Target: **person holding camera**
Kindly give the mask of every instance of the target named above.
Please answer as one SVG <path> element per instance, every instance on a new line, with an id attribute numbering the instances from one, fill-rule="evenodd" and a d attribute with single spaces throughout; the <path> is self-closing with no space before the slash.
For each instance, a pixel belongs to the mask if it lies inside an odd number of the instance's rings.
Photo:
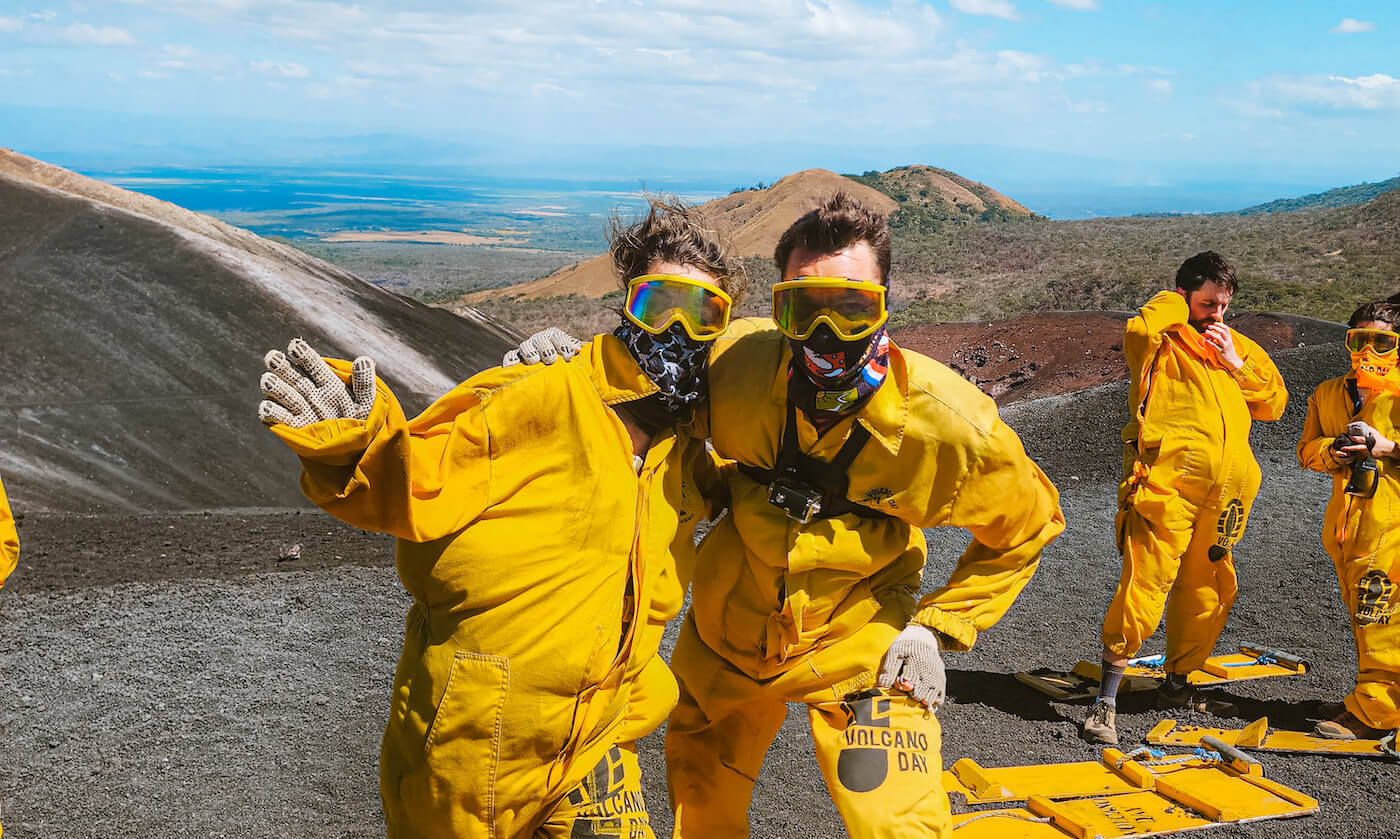
<path id="1" fill-rule="evenodd" d="M 1400 304 L 1377 302 L 1363 304 L 1351 315 L 1346 341 L 1353 367 L 1347 374 L 1321 383 L 1310 396 L 1303 434 L 1296 451 L 1302 467 L 1331 475 L 1333 486 L 1321 536 L 1324 548 L 1335 564 L 1341 592 L 1353 629 L 1359 663 L 1355 688 L 1331 715 L 1316 725 L 1315 734 L 1334 739 L 1380 739 L 1400 726 L 1400 603 L 1396 590 L 1400 578 L 1400 451 L 1395 443 L 1400 416 L 1400 373 L 1397 369 L 1397 349 L 1400 345 Z"/>
<path id="2" fill-rule="evenodd" d="M 1277 367 L 1259 345 L 1224 324 L 1224 315 L 1238 286 L 1233 266 L 1216 252 L 1206 251 L 1187 259 L 1177 271 L 1175 289 L 1158 292 L 1126 325 L 1123 346 L 1130 377 L 1129 400 L 1130 418 L 1122 432 L 1124 477 L 1119 486 L 1115 531 L 1122 562 L 1119 582 L 1102 624 L 1103 662 L 1099 696 L 1082 726 L 1082 737 L 1090 742 L 1116 744 L 1116 695 L 1128 663 L 1167 615 L 1165 679 L 1157 695 L 1157 708 L 1195 707 L 1210 711 L 1213 704 L 1189 684 L 1187 675 L 1205 663 L 1222 632 L 1238 589 L 1232 550 L 1242 535 L 1262 477 L 1249 442 L 1251 420 L 1274 420 L 1282 416 L 1289 395 Z"/>

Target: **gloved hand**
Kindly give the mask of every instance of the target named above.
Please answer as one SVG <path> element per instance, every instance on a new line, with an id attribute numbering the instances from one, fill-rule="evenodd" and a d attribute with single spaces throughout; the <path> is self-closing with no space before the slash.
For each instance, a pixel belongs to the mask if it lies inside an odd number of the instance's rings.
<path id="1" fill-rule="evenodd" d="M 907 692 L 917 701 L 931 710 L 942 704 L 946 697 L 946 670 L 940 654 L 937 635 L 932 629 L 912 622 L 900 633 L 887 651 L 878 681 L 881 688 L 893 687 Z"/>
<path id="2" fill-rule="evenodd" d="M 267 425 L 284 424 L 299 428 L 322 420 L 335 418 L 366 419 L 370 414 L 375 396 L 375 364 L 370 358 L 362 356 L 354 360 L 350 390 L 323 359 L 301 338 L 291 340 L 285 354 L 277 350 L 268 351 L 264 360 L 268 371 L 260 379 L 261 390 L 268 399 L 260 403 L 258 413 L 262 422 Z"/>
<path id="3" fill-rule="evenodd" d="M 1363 421 L 1354 421 L 1348 425 L 1346 434 L 1352 438 L 1364 440 L 1364 443 L 1356 443 L 1375 457 L 1392 455 L 1395 450 L 1395 443 L 1386 437 L 1370 424 Z"/>
<path id="4" fill-rule="evenodd" d="M 558 356 L 567 361 L 579 352 L 581 348 L 580 342 L 559 328 L 550 327 L 535 334 L 524 340 L 518 349 L 509 350 L 504 356 L 501 366 L 507 367 L 522 363 L 529 365 L 539 363 L 552 364 Z"/>

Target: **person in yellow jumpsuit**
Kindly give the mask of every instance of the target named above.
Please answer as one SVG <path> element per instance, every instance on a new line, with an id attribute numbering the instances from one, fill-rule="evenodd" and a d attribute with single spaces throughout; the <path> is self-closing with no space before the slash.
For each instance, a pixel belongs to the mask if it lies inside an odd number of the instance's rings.
<path id="1" fill-rule="evenodd" d="M 840 194 L 797 221 L 782 237 L 774 257 L 784 281 L 773 288 L 776 325 L 742 321 L 717 341 L 711 356 L 709 422 L 715 452 L 737 466 L 725 471 L 731 506 L 698 547 L 692 602 L 672 658 L 682 697 L 667 726 L 666 755 L 675 837 L 746 837 L 754 781 L 791 702 L 806 704 L 818 761 L 850 837 L 949 836 L 949 802 L 941 787 L 940 729 L 934 712 L 946 689 L 940 649 L 965 650 L 1007 610 L 1034 573 L 1042 549 L 1065 527 L 1055 489 L 984 394 L 946 366 L 892 344 L 883 330 L 891 243 L 883 217 Z M 918 599 L 926 547 L 920 527 L 964 526 L 974 537 L 945 585 Z"/>
<path id="2" fill-rule="evenodd" d="M 709 514 L 700 492 L 713 481 L 713 462 L 698 438 L 676 433 L 703 400 L 708 342 L 723 329 L 743 279 L 742 264 L 712 239 L 706 220 L 683 204 L 654 204 L 646 220 L 614 231 L 612 259 L 628 291 L 624 321 L 616 333 L 596 336 L 573 361 L 553 366 L 489 369 L 458 386 L 411 421 L 367 360 L 323 362 L 304 342 L 294 341 L 287 354 L 269 353 L 260 417 L 302 460 L 301 490 L 317 505 L 354 526 L 396 535 L 396 566 L 403 586 L 413 597 L 380 756 L 381 791 L 389 837 L 651 837 L 633 741 L 666 719 L 678 688 L 656 651 L 663 619 L 651 613 L 678 604 L 691 572 L 693 526 Z"/>
<path id="3" fill-rule="evenodd" d="M 1156 696 L 1159 709 L 1205 704 L 1187 683 L 1187 675 L 1205 662 L 1222 632 L 1237 592 L 1233 549 L 1243 532 L 1262 477 L 1248 440 L 1252 420 L 1276 420 L 1283 414 L 1288 394 L 1277 368 L 1262 347 L 1224 324 L 1223 317 L 1238 286 L 1233 267 L 1217 253 L 1208 250 L 1185 261 L 1176 275 L 1176 289 L 1157 293 L 1126 326 L 1123 346 L 1130 376 L 1129 421 L 1123 430 L 1124 468 L 1115 527 L 1122 564 L 1120 579 L 1102 625 L 1103 673 L 1099 695 L 1082 728 L 1083 737 L 1091 742 L 1116 743 L 1116 695 L 1126 664 L 1156 630 L 1166 611 L 1166 680 Z"/>
<path id="4" fill-rule="evenodd" d="M 1400 424 L 1400 387 L 1394 386 L 1400 306 L 1388 303 L 1367 303 L 1350 317 L 1347 342 L 1355 368 L 1345 375 L 1321 383 L 1309 398 L 1307 415 L 1297 452 L 1302 467 L 1331 475 L 1333 487 L 1322 530 L 1322 544 L 1335 565 L 1340 589 L 1352 626 L 1359 662 L 1356 686 L 1334 718 L 1320 722 L 1315 733 L 1335 739 L 1378 739 L 1400 727 L 1400 544 L 1400 455 L 1395 442 Z M 1367 373 L 1379 366 L 1382 374 L 1370 380 Z M 1353 465 L 1361 470 L 1354 480 Z"/>
<path id="5" fill-rule="evenodd" d="M 9 502 L 4 490 L 3 483 L 0 483 L 0 589 L 17 566 L 19 551 L 19 543 L 16 525 Z"/>

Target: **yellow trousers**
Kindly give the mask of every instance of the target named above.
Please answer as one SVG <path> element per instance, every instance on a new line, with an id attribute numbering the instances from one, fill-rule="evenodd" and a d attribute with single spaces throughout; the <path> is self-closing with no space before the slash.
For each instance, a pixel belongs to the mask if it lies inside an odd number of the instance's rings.
<path id="1" fill-rule="evenodd" d="M 1199 510 L 1192 530 L 1170 529 L 1155 525 L 1131 506 L 1118 512 L 1117 529 L 1122 562 L 1120 580 L 1102 626 L 1103 647 L 1119 656 L 1132 656 L 1139 652 L 1144 641 L 1156 631 L 1165 611 L 1167 626 L 1166 671 L 1183 675 L 1201 667 L 1210 656 L 1222 632 L 1238 591 L 1232 552 L 1218 547 L 1221 528 L 1242 531 L 1244 522 L 1231 517 L 1231 510 Z"/>
<path id="2" fill-rule="evenodd" d="M 1344 699 L 1348 710 L 1372 728 L 1395 729 L 1400 727 L 1400 588 L 1400 557 L 1371 555 L 1353 560 L 1335 562 L 1340 586 L 1352 625 L 1359 661 L 1357 687 Z"/>
<path id="3" fill-rule="evenodd" d="M 642 793 L 640 768 L 633 743 L 612 747 L 587 778 L 557 803 L 532 839 L 654 839 Z"/>
<path id="4" fill-rule="evenodd" d="M 838 643 L 809 654 L 788 671 L 766 681 L 757 682 L 712 651 L 701 640 L 692 619 L 687 616 L 671 662 L 681 686 L 680 701 L 671 718 L 666 739 L 668 785 L 675 822 L 673 837 L 724 839 L 749 836 L 748 815 L 754 784 L 766 753 L 786 717 L 788 702 L 806 703 L 818 762 L 830 793 L 852 839 L 951 837 L 950 805 L 941 784 L 941 730 L 935 715 L 904 695 L 874 688 L 881 659 L 901 627 L 874 621 Z"/>

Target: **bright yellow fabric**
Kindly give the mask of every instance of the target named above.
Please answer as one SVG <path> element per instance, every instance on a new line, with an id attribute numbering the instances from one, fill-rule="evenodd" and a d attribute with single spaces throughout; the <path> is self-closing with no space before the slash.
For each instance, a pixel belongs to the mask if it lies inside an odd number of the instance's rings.
<path id="1" fill-rule="evenodd" d="M 654 839 L 642 792 L 641 773 L 634 742 L 613 746 L 583 780 L 565 795 L 536 833 L 533 839 Z"/>
<path id="2" fill-rule="evenodd" d="M 809 656 L 806 665 L 789 670 L 768 681 L 757 681 L 710 650 L 697 634 L 692 612 L 683 625 L 673 659 L 687 661 L 680 702 L 667 727 L 668 790 L 675 816 L 673 836 L 730 839 L 749 836 L 748 814 L 755 781 L 767 751 L 785 719 L 788 702 L 806 703 L 817 758 L 832 798 L 852 838 L 940 839 L 951 835 L 949 802 L 941 785 L 941 730 L 936 716 L 906 696 L 872 689 L 871 662 L 878 662 L 897 634 L 905 612 L 895 604 L 850 636 Z"/>
<path id="3" fill-rule="evenodd" d="M 1260 471 L 1249 443 L 1251 419 L 1272 420 L 1281 416 L 1288 398 L 1283 379 L 1267 353 L 1253 341 L 1232 330 L 1235 347 L 1245 364 L 1233 371 L 1215 357 L 1188 321 L 1190 309 L 1181 294 L 1166 290 L 1153 297 L 1127 325 L 1123 345 L 1130 376 L 1130 419 L 1122 434 L 1125 452 L 1116 529 L 1124 570 L 1103 624 L 1103 645 L 1118 655 L 1134 655 L 1159 624 L 1169 590 L 1176 601 L 1168 609 L 1168 670 L 1189 673 L 1208 658 L 1233 602 L 1235 579 L 1231 551 L 1242 535 L 1260 482 Z"/>
<path id="4" fill-rule="evenodd" d="M 19 551 L 19 543 L 16 525 L 13 516 L 8 499 L 4 491 L 3 483 L 0 483 L 0 588 L 17 566 Z"/>
<path id="5" fill-rule="evenodd" d="M 1364 500 L 1344 493 L 1350 467 L 1338 463 L 1332 455 L 1331 442 L 1351 421 L 1364 420 L 1392 441 L 1400 432 L 1400 398 L 1384 393 L 1374 394 L 1355 414 L 1346 384 L 1348 376 L 1322 382 L 1310 397 L 1303 433 L 1298 446 L 1298 459 L 1304 467 L 1331 475 L 1334 486 L 1325 517 L 1321 541 L 1335 566 L 1343 599 L 1352 625 L 1359 661 L 1357 687 L 1344 701 L 1353 714 L 1374 728 L 1389 729 L 1400 727 L 1400 587 L 1400 462 L 1390 457 L 1377 458 L 1380 481 L 1375 496 Z"/>
<path id="6" fill-rule="evenodd" d="M 881 660 L 894 638 L 912 618 L 940 632 L 947 649 L 968 649 L 981 630 L 998 621 L 1033 574 L 1042 548 L 1064 528 L 1056 491 L 998 415 L 993 401 L 936 361 L 891 347 L 889 376 L 855 418 L 842 421 L 821 436 L 799 413 L 798 445 L 811 455 L 832 460 L 858 420 L 872 435 L 850 467 L 848 498 L 890 516 L 870 520 L 849 514 L 799 525 L 767 501 L 767 490 L 736 470 L 725 470 L 731 512 L 717 522 L 698 548 L 692 606 L 671 664 L 682 684 L 682 699 L 668 726 L 668 773 L 680 836 L 745 836 L 753 779 L 791 701 L 806 703 L 828 785 L 852 836 L 944 835 L 949 807 L 939 785 L 937 721 L 927 714 L 902 698 L 895 705 L 903 724 L 922 738 L 920 760 L 891 754 L 916 773 L 869 793 L 854 793 L 831 776 L 844 746 L 836 709 L 849 693 L 874 688 Z M 709 425 L 716 454 L 764 469 L 775 466 L 786 415 L 789 342 L 769 324 L 741 320 L 718 342 L 711 355 Z M 975 537 L 945 586 L 917 601 L 927 549 L 920 527 L 965 526 Z"/>
<path id="7" fill-rule="evenodd" d="M 631 439 L 610 406 L 642 398 L 655 390 L 618 339 L 600 335 L 569 363 L 488 370 L 457 387 L 411 422 L 382 382 L 369 421 L 333 420 L 298 429 L 278 425 L 273 430 L 303 459 L 302 489 L 311 500 L 350 525 L 397 535 L 396 565 L 404 588 L 413 596 L 381 756 L 381 787 L 390 837 L 529 836 L 612 747 L 666 716 L 675 698 L 674 682 L 654 654 L 658 640 L 647 614 L 684 582 L 670 552 L 687 557 L 692 525 L 704 514 L 692 472 L 711 464 L 702 443 L 667 429 L 652 441 L 639 477 L 633 470 Z M 337 372 L 348 379 L 349 364 L 335 361 Z"/>
<path id="8" fill-rule="evenodd" d="M 1064 529 L 1056 489 L 1024 452 L 1018 436 L 999 419 L 994 401 L 942 364 L 891 345 L 888 378 L 853 419 L 844 420 L 819 437 L 811 423 L 798 412 L 798 439 L 801 450 L 827 461 L 836 456 L 856 420 L 872 435 L 850 467 L 848 498 L 891 517 L 867 520 L 849 514 L 800 526 L 767 500 L 767 491 L 736 470 L 728 473 L 732 512 L 718 522 L 699 548 L 692 609 L 701 638 L 714 650 L 758 679 L 795 667 L 803 655 L 855 632 L 892 599 L 914 601 L 927 551 L 920 528 L 944 526 L 966 527 L 974 537 L 944 586 L 924 597 L 910 617 L 942 634 L 947 649 L 969 650 L 981 629 L 996 623 L 1035 572 L 1041 549 Z M 789 343 L 776 329 L 744 332 L 742 322 L 720 339 L 711 359 L 709 421 L 714 448 L 721 457 L 772 469 L 780 449 L 785 413 Z"/>

